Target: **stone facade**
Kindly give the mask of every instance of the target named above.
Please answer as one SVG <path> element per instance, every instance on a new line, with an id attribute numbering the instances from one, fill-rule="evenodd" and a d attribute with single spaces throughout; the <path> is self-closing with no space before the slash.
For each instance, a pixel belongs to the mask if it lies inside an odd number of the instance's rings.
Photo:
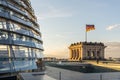
<path id="1" fill-rule="evenodd" d="M 79 42 L 77 43 L 72 44 L 69 46 L 70 54 L 70 61 L 74 61 L 87 60 L 104 59 L 104 50 L 106 46 L 102 43 L 100 42 L 101 43 L 93 42 Z"/>

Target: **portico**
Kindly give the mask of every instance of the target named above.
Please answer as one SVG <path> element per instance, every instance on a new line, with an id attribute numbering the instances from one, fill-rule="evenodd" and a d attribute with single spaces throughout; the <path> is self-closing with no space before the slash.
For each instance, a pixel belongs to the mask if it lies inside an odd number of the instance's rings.
<path id="1" fill-rule="evenodd" d="M 69 48 L 70 52 L 70 60 L 72 61 L 76 61 L 88 59 L 88 60 L 91 59 L 104 59 L 104 50 L 106 46 L 105 47 L 103 43 L 98 43 L 94 42 L 96 43 L 90 42 L 80 42 L 78 43 L 71 44 Z"/>

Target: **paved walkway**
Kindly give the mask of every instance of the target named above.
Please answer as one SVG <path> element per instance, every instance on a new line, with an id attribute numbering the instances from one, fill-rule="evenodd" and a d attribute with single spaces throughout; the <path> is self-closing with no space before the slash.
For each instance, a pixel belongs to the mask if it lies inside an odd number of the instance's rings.
<path id="1" fill-rule="evenodd" d="M 96 61 L 88 61 L 86 62 L 97 66 L 105 67 L 113 69 L 118 70 L 120 71 L 120 64 L 112 63 L 107 63 L 99 62 L 99 64 L 96 63 Z"/>
<path id="2" fill-rule="evenodd" d="M 52 77 L 58 80 L 60 80 L 59 78 L 59 74 L 61 71 L 61 80 L 120 80 L 120 72 L 116 72 L 106 73 L 82 73 L 68 70 L 62 69 L 59 68 L 46 66 L 47 70 L 46 68 L 46 73 L 47 75 Z"/>
<path id="3" fill-rule="evenodd" d="M 45 72 L 30 72 L 28 73 L 19 73 L 18 77 L 19 79 L 20 80 L 57 80 L 45 74 Z M 11 78 L 10 80 L 12 80 Z M 5 78 L 5 80 L 6 80 L 6 79 Z"/>

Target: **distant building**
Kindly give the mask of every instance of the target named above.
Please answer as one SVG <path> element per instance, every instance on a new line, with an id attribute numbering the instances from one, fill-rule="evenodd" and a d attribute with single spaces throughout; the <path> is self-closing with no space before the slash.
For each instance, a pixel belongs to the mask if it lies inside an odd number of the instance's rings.
<path id="1" fill-rule="evenodd" d="M 45 57 L 44 56 L 43 61 L 68 61 L 68 59 L 62 58 L 50 57 Z"/>
<path id="2" fill-rule="evenodd" d="M 74 43 L 69 46 L 70 54 L 70 61 L 74 61 L 85 60 L 100 59 L 104 59 L 104 50 L 106 46 L 102 43 L 92 42 L 77 42 L 79 43 Z"/>
<path id="3" fill-rule="evenodd" d="M 58 60 L 54 57 L 44 57 L 43 60 L 46 61 L 56 61 Z"/>

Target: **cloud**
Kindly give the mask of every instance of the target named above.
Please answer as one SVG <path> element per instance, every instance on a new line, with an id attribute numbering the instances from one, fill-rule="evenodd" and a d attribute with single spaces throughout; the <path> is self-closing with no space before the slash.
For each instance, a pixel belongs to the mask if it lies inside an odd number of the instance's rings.
<path id="1" fill-rule="evenodd" d="M 116 28 L 120 28 L 120 24 L 117 24 L 109 26 L 105 29 L 107 30 L 111 30 Z"/>
<path id="2" fill-rule="evenodd" d="M 104 43 L 106 44 L 108 49 L 113 50 L 117 50 L 118 49 L 119 51 L 120 46 L 120 42 L 106 42 L 108 43 Z"/>
<path id="3" fill-rule="evenodd" d="M 105 45 L 107 46 L 105 50 L 105 53 L 106 57 L 112 57 L 116 58 L 120 57 L 120 52 L 119 54 L 120 50 L 120 42 L 106 42 Z"/>
<path id="4" fill-rule="evenodd" d="M 50 6 L 46 6 L 42 7 L 46 10 L 44 10 L 39 13 L 37 13 L 38 19 L 41 20 L 47 19 L 50 18 L 56 18 L 67 17 L 71 17 L 72 15 L 72 13 L 68 11 L 63 9 L 59 9 L 49 5 Z"/>
<path id="5" fill-rule="evenodd" d="M 47 48 L 46 46 L 45 48 L 44 55 L 47 56 L 61 58 L 70 58 L 68 57 L 69 55 L 69 50 L 67 46 L 65 45 L 57 45 L 53 44 L 55 45 L 51 45 Z"/>

